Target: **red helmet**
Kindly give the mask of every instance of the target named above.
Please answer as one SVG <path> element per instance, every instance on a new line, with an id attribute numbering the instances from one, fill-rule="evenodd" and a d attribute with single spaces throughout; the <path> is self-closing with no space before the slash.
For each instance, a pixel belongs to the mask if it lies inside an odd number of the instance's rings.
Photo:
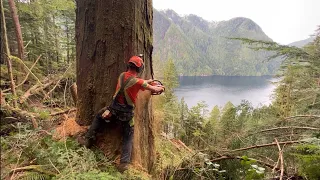
<path id="1" fill-rule="evenodd" d="M 143 66 L 144 65 L 143 62 L 142 58 L 141 58 L 138 56 L 133 56 L 129 59 L 128 63 L 132 63 L 137 67 L 139 68 Z"/>

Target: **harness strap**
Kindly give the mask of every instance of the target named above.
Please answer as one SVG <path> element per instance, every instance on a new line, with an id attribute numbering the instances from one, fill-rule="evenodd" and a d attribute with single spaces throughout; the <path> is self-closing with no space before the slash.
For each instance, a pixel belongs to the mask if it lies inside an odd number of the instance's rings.
<path id="1" fill-rule="evenodd" d="M 120 85 L 120 89 L 118 93 L 123 93 L 124 95 L 124 90 L 127 85 L 134 77 L 135 76 L 130 76 L 124 83 L 124 80 L 125 76 L 123 74 L 122 80 Z"/>
<path id="2" fill-rule="evenodd" d="M 129 98 L 131 97 L 127 97 L 126 92 L 125 94 L 125 89 L 127 85 L 128 85 L 131 80 L 135 78 L 134 76 L 130 76 L 125 82 L 124 79 L 125 78 L 124 74 L 120 75 L 122 76 L 120 80 L 120 88 L 117 93 L 114 97 L 115 100 L 119 94 L 123 96 L 125 100 L 125 104 L 128 105 L 132 106 L 131 105 L 127 103 L 130 102 L 131 102 L 131 100 L 127 98 Z"/>

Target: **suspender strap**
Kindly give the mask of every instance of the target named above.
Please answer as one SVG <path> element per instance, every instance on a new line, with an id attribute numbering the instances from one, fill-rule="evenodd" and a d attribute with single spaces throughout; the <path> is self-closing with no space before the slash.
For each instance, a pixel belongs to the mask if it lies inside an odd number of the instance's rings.
<path id="1" fill-rule="evenodd" d="M 124 94 L 124 90 L 127 85 L 134 77 L 135 76 L 130 76 L 124 83 L 124 80 L 125 76 L 123 74 L 122 80 L 120 86 L 121 86 L 119 92 L 120 93 Z"/>

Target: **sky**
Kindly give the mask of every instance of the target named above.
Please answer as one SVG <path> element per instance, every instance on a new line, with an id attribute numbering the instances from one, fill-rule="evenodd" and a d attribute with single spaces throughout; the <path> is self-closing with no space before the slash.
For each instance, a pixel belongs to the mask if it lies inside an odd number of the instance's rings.
<path id="1" fill-rule="evenodd" d="M 194 14 L 199 16 L 208 21 L 217 21 L 228 20 L 235 17 L 245 17 L 251 19 L 258 24 L 267 35 L 276 42 L 283 44 L 288 44 L 297 41 L 309 38 L 315 31 L 320 24 L 320 0 L 153 0 L 153 5 L 155 9 L 159 10 L 172 9 L 180 15 Z"/>

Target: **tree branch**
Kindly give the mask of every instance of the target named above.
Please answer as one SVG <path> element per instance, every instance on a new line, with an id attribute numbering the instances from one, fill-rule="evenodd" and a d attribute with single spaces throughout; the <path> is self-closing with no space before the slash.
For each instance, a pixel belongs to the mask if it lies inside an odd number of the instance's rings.
<path id="1" fill-rule="evenodd" d="M 280 180 L 282 180 L 283 179 L 284 167 L 283 155 L 283 151 L 282 151 L 279 143 L 277 139 L 275 137 L 275 141 L 277 145 L 279 152 L 279 156 L 281 169 L 280 170 Z"/>
<path id="2" fill-rule="evenodd" d="M 316 115 L 298 115 L 294 116 L 286 117 L 285 120 L 296 118 L 320 118 L 320 116 Z"/>
<path id="3" fill-rule="evenodd" d="M 28 72 L 28 73 L 23 81 L 18 85 L 15 87 L 17 88 L 24 84 L 28 78 L 30 74 L 30 72 Z M 30 71 L 31 71 L 41 57 L 43 55 L 38 56 L 38 57 L 32 66 L 31 65 Z M 10 90 L 11 89 L 7 89 L 3 90 L 3 92 L 6 92 Z"/>
<path id="4" fill-rule="evenodd" d="M 27 68 L 28 73 L 30 73 L 35 79 L 35 81 L 36 79 L 38 83 L 42 85 L 42 84 L 38 77 L 33 73 L 31 71 L 27 65 L 19 58 L 14 56 L 10 56 L 12 59 L 16 60 L 23 65 L 26 70 Z"/>
<path id="5" fill-rule="evenodd" d="M 226 152 L 225 154 L 230 153 L 241 151 L 243 151 L 251 149 L 259 148 L 263 147 L 274 146 L 278 144 L 275 142 L 273 143 L 258 145 L 256 145 L 242 148 L 231 150 Z M 303 141 L 287 141 L 285 142 L 279 142 L 279 146 L 281 144 L 291 144 L 305 142 Z"/>
<path id="6" fill-rule="evenodd" d="M 55 89 L 59 84 L 60 82 L 64 77 L 66 73 L 69 69 L 71 66 L 71 64 L 63 74 L 61 78 L 62 79 L 59 79 L 53 88 L 47 93 L 43 99 L 44 100 L 48 98 L 49 98 L 49 96 Z"/>
<path id="7" fill-rule="evenodd" d="M 313 130 L 320 130 L 320 128 L 308 127 L 291 126 L 287 126 L 289 127 L 279 127 L 267 129 L 260 131 L 261 132 L 265 132 L 277 130 L 282 129 L 298 129 Z"/>
<path id="8" fill-rule="evenodd" d="M 71 108 L 73 109 L 68 109 L 64 111 L 53 113 L 50 114 L 50 116 L 54 116 L 62 114 L 69 113 L 73 112 L 77 110 L 76 108 Z"/>

